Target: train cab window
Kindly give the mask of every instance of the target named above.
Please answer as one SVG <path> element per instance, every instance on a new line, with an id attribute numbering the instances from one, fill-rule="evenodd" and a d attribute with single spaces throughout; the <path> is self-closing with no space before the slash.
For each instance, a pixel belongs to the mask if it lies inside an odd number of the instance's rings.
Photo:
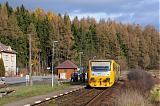
<path id="1" fill-rule="evenodd" d="M 103 62 L 98 62 L 100 61 L 96 62 L 97 61 L 91 63 L 91 67 L 92 71 L 110 71 L 110 65 L 111 63 L 107 61 Z"/>
<path id="2" fill-rule="evenodd" d="M 92 66 L 92 71 L 109 71 L 110 70 L 110 66 Z"/>
<path id="3" fill-rule="evenodd" d="M 110 75 L 111 66 L 111 62 L 109 61 L 95 61 L 91 63 L 91 72 L 93 76 L 106 76 Z"/>

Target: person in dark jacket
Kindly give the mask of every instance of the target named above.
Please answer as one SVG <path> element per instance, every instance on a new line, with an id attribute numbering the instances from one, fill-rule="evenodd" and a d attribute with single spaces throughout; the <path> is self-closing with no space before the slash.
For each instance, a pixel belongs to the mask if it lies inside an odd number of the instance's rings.
<path id="1" fill-rule="evenodd" d="M 78 82 L 78 72 L 75 72 L 75 81 Z"/>
<path id="2" fill-rule="evenodd" d="M 75 77 L 74 73 L 75 73 L 74 71 L 71 75 L 71 81 L 74 82 L 75 82 Z"/>
<path id="3" fill-rule="evenodd" d="M 85 73 L 83 72 L 82 74 L 83 82 L 85 82 Z"/>
<path id="4" fill-rule="evenodd" d="M 79 76 L 80 78 L 81 83 L 83 78 L 82 74 L 81 72 Z"/>

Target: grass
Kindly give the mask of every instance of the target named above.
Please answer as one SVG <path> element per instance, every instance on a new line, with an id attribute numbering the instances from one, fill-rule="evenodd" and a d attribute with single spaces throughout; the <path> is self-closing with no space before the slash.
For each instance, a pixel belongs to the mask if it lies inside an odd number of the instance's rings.
<path id="1" fill-rule="evenodd" d="M 151 102 L 149 100 L 148 96 L 150 96 L 150 91 L 153 87 L 154 85 L 154 81 L 151 75 L 152 74 L 150 74 L 143 70 L 134 70 L 130 71 L 127 75 L 128 81 L 127 80 L 125 86 L 124 84 L 124 88 L 121 92 L 121 96 L 120 94 L 117 99 L 116 106 L 152 106 Z M 152 98 L 151 100 L 155 102 L 156 100 L 157 102 L 157 98 L 160 98 L 156 95 L 160 95 L 156 92 L 158 90 L 154 90 L 153 92 L 152 90 L 152 94 L 151 98 Z"/>
<path id="2" fill-rule="evenodd" d="M 15 101 L 16 101 L 29 97 L 38 96 L 36 95 L 41 95 L 51 92 L 64 89 L 69 87 L 71 85 L 67 84 L 59 85 L 60 86 L 54 85 L 53 89 L 50 84 L 38 84 L 40 85 L 35 85 L 31 87 L 29 86 L 12 86 L 11 89 L 13 89 L 17 92 L 14 92 L 9 95 L 2 98 L 0 98 L 0 105 Z"/>
<path id="3" fill-rule="evenodd" d="M 151 104 L 147 101 L 149 100 L 147 100 L 137 91 L 132 90 L 128 89 L 126 91 L 122 91 L 122 93 L 118 98 L 116 105 L 117 106 L 151 106 Z"/>

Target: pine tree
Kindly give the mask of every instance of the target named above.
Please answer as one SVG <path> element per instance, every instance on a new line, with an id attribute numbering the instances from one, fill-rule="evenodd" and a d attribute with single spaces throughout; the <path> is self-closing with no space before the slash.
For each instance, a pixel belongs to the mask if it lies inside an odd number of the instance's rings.
<path id="1" fill-rule="evenodd" d="M 6 34 L 7 30 L 6 32 L 7 28 L 8 16 L 8 14 L 7 7 L 4 5 L 2 5 L 0 9 L 0 15 L 1 13 L 0 18 L 0 35 L 6 35 Z"/>
<path id="2" fill-rule="evenodd" d="M 67 12 L 64 16 L 63 24 L 62 31 L 61 33 L 63 37 L 63 41 L 65 42 L 66 46 L 64 46 L 65 51 L 66 49 L 67 54 L 67 58 L 72 56 L 72 54 L 71 50 L 73 46 L 74 42 L 74 36 L 72 35 L 71 28 L 71 22 L 69 16 L 68 17 Z"/>
<path id="3" fill-rule="evenodd" d="M 23 34 L 20 29 L 18 25 L 18 23 L 15 15 L 13 14 L 9 17 L 7 25 L 7 29 L 6 34 L 9 36 L 13 36 L 17 38 L 23 35 Z"/>
<path id="4" fill-rule="evenodd" d="M 134 30 L 134 28 L 136 27 L 128 25 L 129 38 L 129 42 L 130 42 L 128 46 L 128 63 L 130 68 L 138 68 L 138 63 L 139 49 L 139 45 L 137 43 L 137 38 L 138 40 L 136 33 L 134 33 L 135 28 Z"/>
<path id="5" fill-rule="evenodd" d="M 160 47 L 159 32 L 152 26 L 146 26 L 143 33 L 145 37 L 146 42 L 147 42 L 149 50 L 148 48 L 149 51 L 148 52 L 149 58 L 150 56 L 150 61 L 149 68 L 153 69 L 154 67 L 155 69 L 159 67 L 160 55 Z"/>
<path id="6" fill-rule="evenodd" d="M 142 34 L 142 30 L 140 35 L 139 33 L 139 53 L 140 51 L 139 58 L 139 66 L 140 66 L 144 69 L 146 69 L 149 65 L 150 61 L 149 52 L 149 46 L 148 48 L 149 44 L 148 46 L 147 42 L 145 38 L 145 36 L 146 35 Z"/>
<path id="7" fill-rule="evenodd" d="M 8 2 L 5 3 L 8 13 L 9 17 L 13 12 L 13 11 L 12 7 L 10 7 Z"/>
<path id="8" fill-rule="evenodd" d="M 25 9 L 25 8 L 22 4 L 21 7 L 17 7 L 15 11 L 15 13 L 17 20 L 19 26 L 21 30 L 24 34 L 27 34 L 27 29 L 30 24 L 31 20 L 30 15 L 31 14 L 33 13 L 29 13 L 29 11 Z"/>
<path id="9" fill-rule="evenodd" d="M 79 29 L 79 22 L 78 17 L 75 17 L 72 24 L 71 31 L 73 32 L 74 40 L 75 40 L 74 44 L 74 48 L 78 50 L 79 52 L 80 50 L 80 43 L 78 43 L 82 41 L 81 40 Z"/>
<path id="10" fill-rule="evenodd" d="M 40 45 L 39 38 L 38 38 L 35 26 L 31 23 L 29 27 L 28 28 L 27 33 L 30 34 L 31 34 L 31 39 L 32 49 L 31 47 L 32 53 L 32 60 L 33 68 L 37 75 L 38 67 L 39 63 L 38 65 L 39 59 L 39 47 Z"/>

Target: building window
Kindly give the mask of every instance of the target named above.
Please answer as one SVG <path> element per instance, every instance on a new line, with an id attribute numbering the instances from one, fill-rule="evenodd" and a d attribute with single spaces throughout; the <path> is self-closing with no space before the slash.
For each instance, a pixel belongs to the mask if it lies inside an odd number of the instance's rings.
<path id="1" fill-rule="evenodd" d="M 8 55 L 6 55 L 6 59 L 4 60 L 8 61 Z"/>
<path id="2" fill-rule="evenodd" d="M 11 62 L 14 62 L 14 56 L 11 56 Z"/>
<path id="3" fill-rule="evenodd" d="M 12 65 L 11 67 L 11 71 L 15 70 L 14 69 Z"/>
<path id="4" fill-rule="evenodd" d="M 5 66 L 5 70 L 8 71 L 8 66 Z"/>

